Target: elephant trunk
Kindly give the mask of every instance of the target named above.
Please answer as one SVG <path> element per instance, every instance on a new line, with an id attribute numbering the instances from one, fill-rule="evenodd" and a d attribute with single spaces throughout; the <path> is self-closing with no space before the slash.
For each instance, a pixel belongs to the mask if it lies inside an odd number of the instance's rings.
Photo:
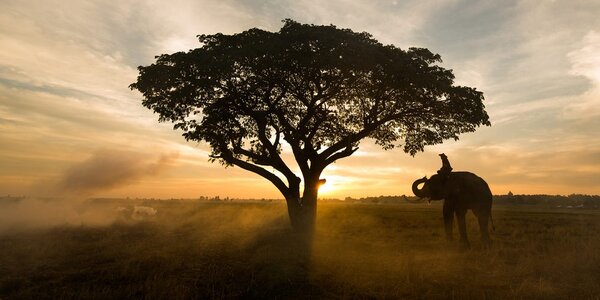
<path id="1" fill-rule="evenodd" d="M 418 185 L 427 181 L 427 177 L 422 177 L 424 178 L 418 179 L 412 184 L 412 190 L 415 195 L 416 196 L 422 198 L 428 197 L 427 193 L 422 189 L 420 189 L 419 190 Z"/>

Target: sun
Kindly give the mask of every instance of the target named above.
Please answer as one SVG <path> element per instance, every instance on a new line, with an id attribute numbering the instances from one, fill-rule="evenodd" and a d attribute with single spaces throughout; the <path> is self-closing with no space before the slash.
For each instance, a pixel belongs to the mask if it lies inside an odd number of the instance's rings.
<path id="1" fill-rule="evenodd" d="M 329 195 L 333 193 L 337 190 L 336 185 L 335 183 L 329 180 L 328 179 L 326 183 L 320 184 L 319 189 L 319 195 Z"/>
<path id="2" fill-rule="evenodd" d="M 339 197 L 341 193 L 347 193 L 348 187 L 352 186 L 354 182 L 353 178 L 340 175 L 336 174 L 329 174 L 325 174 L 322 178 L 326 178 L 325 182 L 319 185 L 319 197 Z"/>

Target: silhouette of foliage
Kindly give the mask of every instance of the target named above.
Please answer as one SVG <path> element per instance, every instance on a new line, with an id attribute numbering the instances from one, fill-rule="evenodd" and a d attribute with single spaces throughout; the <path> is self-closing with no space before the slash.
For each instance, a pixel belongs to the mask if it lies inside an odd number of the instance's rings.
<path id="1" fill-rule="evenodd" d="M 258 174 L 272 182 L 292 205 L 298 209 L 315 206 L 320 174 L 323 169 L 338 160 L 353 155 L 362 139 L 371 138 L 385 150 L 401 145 L 404 151 L 414 155 L 426 146 L 441 143 L 447 139 L 458 139 L 459 134 L 474 131 L 479 125 L 491 125 L 483 104 L 483 94 L 474 88 L 453 85 L 453 71 L 439 67 L 440 56 L 422 48 L 401 49 L 391 45 L 383 45 L 367 33 L 327 26 L 301 24 L 291 20 L 285 20 L 280 32 L 271 32 L 255 28 L 236 34 L 198 35 L 201 47 L 189 51 L 157 56 L 154 64 L 139 67 L 139 78 L 130 87 L 143 93 L 143 105 L 159 114 L 159 121 L 175 123 L 174 128 L 183 130 L 183 136 L 189 141 L 205 141 L 212 147 L 210 158 L 227 166 L 234 165 Z M 304 196 L 300 198 L 300 179 L 283 160 L 281 154 L 284 140 L 290 146 L 304 180 Z"/>

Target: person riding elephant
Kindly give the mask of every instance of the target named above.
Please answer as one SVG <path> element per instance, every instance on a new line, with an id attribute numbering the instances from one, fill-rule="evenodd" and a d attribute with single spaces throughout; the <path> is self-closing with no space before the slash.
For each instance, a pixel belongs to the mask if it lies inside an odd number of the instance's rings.
<path id="1" fill-rule="evenodd" d="M 463 171 L 453 172 L 448 157 L 444 154 L 440 154 L 442 165 L 441 169 L 434 175 L 430 178 L 424 177 L 415 181 L 412 186 L 413 193 L 418 197 L 423 198 L 427 198 L 431 201 L 444 200 L 443 209 L 444 225 L 448 241 L 452 239 L 453 224 L 454 216 L 457 218 L 460 237 L 461 248 L 469 248 L 469 243 L 467 238 L 465 216 L 467 211 L 471 209 L 478 219 L 482 240 L 487 246 L 490 242 L 488 230 L 488 223 L 491 219 L 492 195 L 490 188 L 484 179 L 472 173 Z M 424 184 L 422 188 L 418 189 L 420 184 Z"/>
<path id="2" fill-rule="evenodd" d="M 437 174 L 441 176 L 444 182 L 447 180 L 450 174 L 453 169 L 450 164 L 450 163 L 447 157 L 444 153 L 439 154 L 439 155 L 442 161 L 442 167 L 437 172 Z"/>

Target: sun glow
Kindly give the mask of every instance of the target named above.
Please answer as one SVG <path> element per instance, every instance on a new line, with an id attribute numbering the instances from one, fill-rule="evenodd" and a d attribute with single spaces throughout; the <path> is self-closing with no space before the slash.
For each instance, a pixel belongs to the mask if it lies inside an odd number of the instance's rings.
<path id="1" fill-rule="evenodd" d="M 326 182 L 319 185 L 319 197 L 335 198 L 339 197 L 348 196 L 346 193 L 350 192 L 350 188 L 355 184 L 355 179 L 351 177 L 343 176 L 335 174 L 326 174 L 322 177 L 326 178 Z"/>
<path id="2" fill-rule="evenodd" d="M 328 196 L 335 192 L 337 190 L 336 187 L 335 183 L 329 180 L 325 183 L 323 183 L 319 185 L 319 195 L 322 196 Z"/>

